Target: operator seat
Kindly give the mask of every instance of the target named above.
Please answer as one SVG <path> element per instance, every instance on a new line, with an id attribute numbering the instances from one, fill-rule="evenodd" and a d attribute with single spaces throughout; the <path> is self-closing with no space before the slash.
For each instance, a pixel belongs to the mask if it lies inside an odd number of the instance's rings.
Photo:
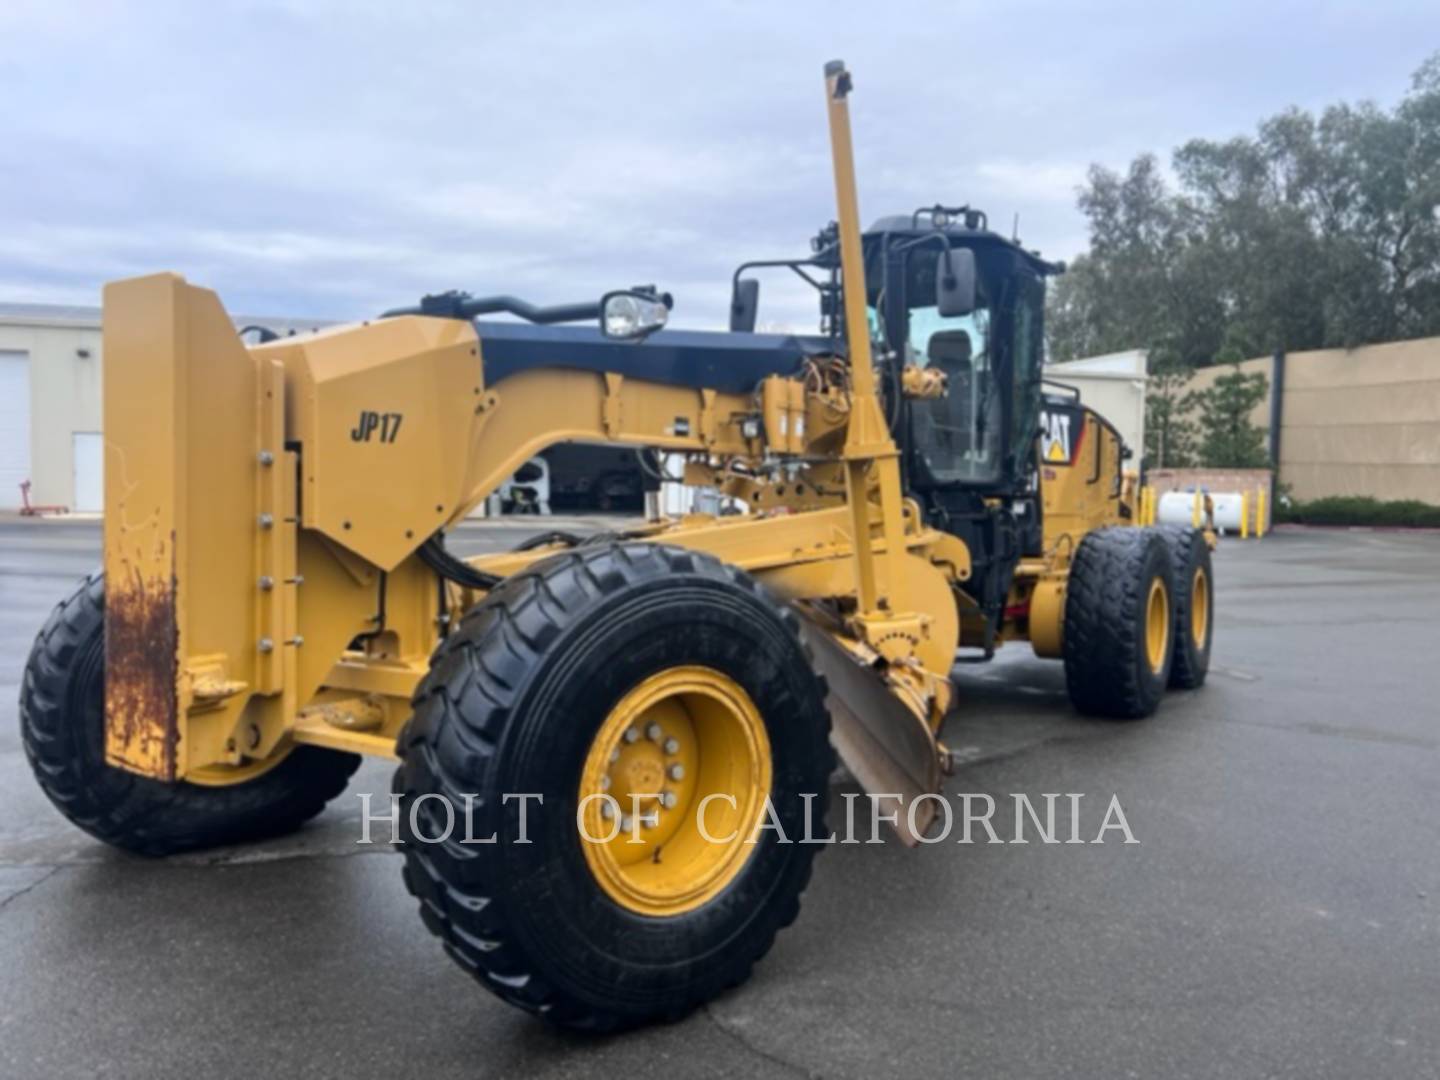
<path id="1" fill-rule="evenodd" d="M 949 377 L 960 375 L 967 379 L 972 369 L 972 345 L 969 333 L 964 330 L 938 331 L 931 335 L 927 347 L 928 366 L 941 370 Z"/>
<path id="2" fill-rule="evenodd" d="M 948 458 L 971 450 L 972 430 L 973 363 L 971 337 L 965 329 L 934 332 L 927 345 L 928 367 L 944 372 L 947 382 L 947 392 L 943 397 L 927 402 L 934 448 Z"/>

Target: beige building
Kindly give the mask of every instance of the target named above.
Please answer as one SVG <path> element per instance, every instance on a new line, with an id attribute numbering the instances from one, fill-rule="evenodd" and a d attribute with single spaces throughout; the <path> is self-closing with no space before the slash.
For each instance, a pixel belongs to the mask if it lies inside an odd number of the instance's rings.
<path id="1" fill-rule="evenodd" d="M 22 503 L 20 485 L 29 480 L 32 504 L 63 506 L 73 512 L 99 512 L 103 496 L 103 443 L 101 431 L 101 395 L 103 364 L 99 307 L 0 303 L 0 511 L 17 509 Z M 261 325 L 283 334 L 324 324 L 313 321 L 235 316 L 236 326 Z"/>
<path id="2" fill-rule="evenodd" d="M 1148 354 L 1144 349 L 1124 352 L 1047 365 L 1043 369 L 1044 379 L 1079 391 L 1082 402 L 1097 412 L 1114 426 L 1134 455 L 1126 465 L 1127 469 L 1140 469 L 1144 452 L 1145 397 L 1148 374 Z"/>
<path id="3" fill-rule="evenodd" d="M 61 505 L 74 510 L 100 510 L 103 455 L 101 436 L 101 339 L 98 309 L 44 305 L 0 305 L 0 509 L 20 507 L 22 482 L 31 481 L 30 499 L 34 503 Z"/>

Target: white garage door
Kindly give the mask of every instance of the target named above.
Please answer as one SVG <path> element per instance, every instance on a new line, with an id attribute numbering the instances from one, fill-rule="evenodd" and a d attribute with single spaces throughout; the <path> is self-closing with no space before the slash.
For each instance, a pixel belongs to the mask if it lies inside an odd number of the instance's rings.
<path id="1" fill-rule="evenodd" d="M 21 505 L 19 484 L 30 477 L 30 420 L 29 355 L 24 352 L 0 351 L 0 508 L 15 508 Z"/>
<path id="2" fill-rule="evenodd" d="M 74 509 L 78 512 L 101 512 L 103 508 L 103 440 L 101 434 L 96 432 L 74 432 L 73 437 L 74 487 Z"/>

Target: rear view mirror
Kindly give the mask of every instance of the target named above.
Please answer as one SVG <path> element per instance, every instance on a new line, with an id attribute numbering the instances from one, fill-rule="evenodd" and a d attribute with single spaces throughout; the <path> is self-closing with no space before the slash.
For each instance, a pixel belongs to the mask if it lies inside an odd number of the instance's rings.
<path id="1" fill-rule="evenodd" d="M 730 332 L 753 332 L 756 326 L 758 307 L 759 281 L 753 278 L 743 278 L 736 281 L 733 292 L 730 319 Z"/>
<path id="2" fill-rule="evenodd" d="M 946 317 L 955 317 L 967 315 L 973 312 L 976 306 L 976 265 L 974 252 L 967 248 L 943 250 L 938 256 L 936 274 L 936 304 L 939 315 Z"/>

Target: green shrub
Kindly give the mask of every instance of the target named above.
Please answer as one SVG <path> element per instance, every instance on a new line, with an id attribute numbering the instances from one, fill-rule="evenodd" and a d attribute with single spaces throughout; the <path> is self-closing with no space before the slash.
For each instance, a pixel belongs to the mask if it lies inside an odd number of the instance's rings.
<path id="1" fill-rule="evenodd" d="M 1277 507 L 1276 521 L 1317 525 L 1350 526 L 1419 527 L 1440 528 L 1440 507 L 1413 500 L 1382 501 L 1366 496 L 1334 496 Z"/>

